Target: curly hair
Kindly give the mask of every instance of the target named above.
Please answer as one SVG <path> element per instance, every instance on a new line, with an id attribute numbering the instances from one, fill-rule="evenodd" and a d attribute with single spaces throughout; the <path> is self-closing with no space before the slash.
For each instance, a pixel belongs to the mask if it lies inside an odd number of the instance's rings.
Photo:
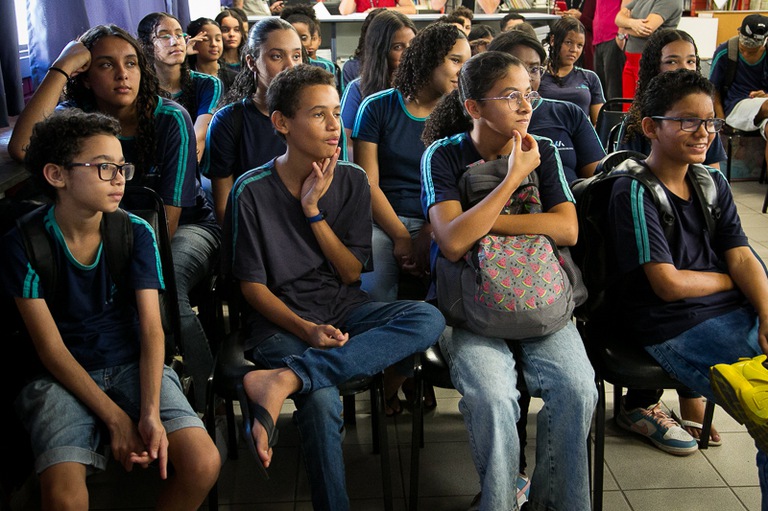
<path id="1" fill-rule="evenodd" d="M 241 40 L 236 51 L 239 57 L 242 53 L 248 34 L 245 29 L 245 24 L 248 18 L 244 18 L 238 11 L 227 8 L 221 10 L 214 20 L 221 26 L 224 19 L 230 17 L 234 18 L 238 21 L 241 34 Z"/>
<path id="2" fill-rule="evenodd" d="M 458 5 L 454 10 L 452 14 L 465 18 L 471 21 L 474 19 L 474 14 L 472 10 L 467 7 L 463 5 Z"/>
<path id="3" fill-rule="evenodd" d="M 57 196 L 56 188 L 48 183 L 43 172 L 45 165 L 51 163 L 66 167 L 72 163 L 74 159 L 82 150 L 84 140 L 96 135 L 109 135 L 117 137 L 121 130 L 120 123 L 112 117 L 101 113 L 87 113 L 77 108 L 70 108 L 55 112 L 45 119 L 34 125 L 24 160 L 25 167 L 31 174 L 41 190 L 50 198 L 55 200 Z"/>
<path id="4" fill-rule="evenodd" d="M 317 29 L 318 21 L 314 10 L 310 4 L 298 4 L 296 5 L 287 5 L 280 14 L 280 18 L 285 20 L 292 24 L 297 23 L 303 23 L 308 26 L 310 34 L 314 34 Z"/>
<path id="5" fill-rule="evenodd" d="M 248 55 L 255 61 L 259 58 L 262 46 L 266 43 L 271 33 L 278 30 L 289 30 L 296 33 L 296 29 L 286 20 L 276 17 L 268 17 L 261 20 L 251 28 L 246 44 L 243 48 L 241 58 L 242 62 L 241 69 L 220 104 L 223 105 L 233 103 L 252 96 L 257 93 L 258 85 L 254 71 L 249 68 L 246 62 Z M 307 62 L 306 52 L 302 49 L 302 62 Z"/>
<path id="6" fill-rule="evenodd" d="M 439 17 L 434 23 L 444 23 L 461 25 L 463 27 L 464 23 L 464 19 L 460 16 L 454 13 L 455 14 L 446 14 Z"/>
<path id="7" fill-rule="evenodd" d="M 421 137 L 426 146 L 437 140 L 466 131 L 472 128 L 472 121 L 464 107 L 464 102 L 468 99 L 481 99 L 492 89 L 497 81 L 507 75 L 510 67 L 515 66 L 526 69 L 523 63 L 515 57 L 507 53 L 489 50 L 471 57 L 461 68 L 458 88 L 442 98 L 427 120 Z"/>
<path id="8" fill-rule="evenodd" d="M 388 57 L 394 36 L 401 28 L 410 28 L 416 35 L 417 29 L 414 23 L 405 15 L 396 11 L 386 11 L 374 19 L 369 28 L 364 47 L 364 53 L 367 57 L 361 62 L 360 81 L 360 90 L 363 97 L 388 88 L 392 86 L 392 79 L 395 69 L 389 69 Z"/>
<path id="9" fill-rule="evenodd" d="M 90 51 L 101 38 L 110 36 L 117 37 L 127 42 L 135 49 L 141 78 L 135 105 L 138 122 L 136 145 L 138 152 L 137 159 L 134 163 L 139 173 L 148 171 L 153 164 L 156 145 L 154 112 L 158 104 L 159 83 L 139 42 L 123 29 L 115 25 L 97 25 L 84 33 L 78 40 Z M 71 101 L 74 105 L 87 111 L 97 111 L 96 99 L 92 90 L 86 86 L 84 82 L 89 73 L 85 72 L 70 79 L 65 90 L 65 99 Z"/>
<path id="10" fill-rule="evenodd" d="M 663 73 L 652 79 L 645 90 L 638 98 L 640 114 L 642 117 L 665 116 L 679 101 L 692 94 L 705 94 L 711 98 L 714 94 L 714 85 L 699 73 L 695 71 L 682 69 Z"/>
<path id="11" fill-rule="evenodd" d="M 282 71 L 274 78 L 267 91 L 267 105 L 270 116 L 276 111 L 281 112 L 285 117 L 293 118 L 300 103 L 302 91 L 308 87 L 318 85 L 328 85 L 336 89 L 335 76 L 322 68 L 307 64 L 303 64 Z M 283 138 L 282 133 L 277 134 Z"/>
<path id="12" fill-rule="evenodd" d="M 561 48 L 569 32 L 573 31 L 578 34 L 585 34 L 585 27 L 579 20 L 573 17 L 562 17 L 554 23 L 548 37 L 550 39 L 549 52 L 549 64 L 551 71 L 551 76 L 559 86 L 562 82 L 562 78 L 557 75 L 557 70 L 561 67 L 560 58 L 560 54 Z"/>
<path id="13" fill-rule="evenodd" d="M 155 44 L 154 46 L 155 32 L 156 28 L 163 20 L 168 19 L 175 20 L 181 28 L 181 22 L 174 16 L 164 12 L 155 12 L 147 15 L 139 22 L 137 31 L 138 39 L 151 66 L 156 69 Z M 197 99 L 194 86 L 191 75 L 189 64 L 186 59 L 181 63 L 180 78 L 181 95 L 175 100 L 189 112 L 192 113 L 197 113 Z M 172 93 L 161 88 L 161 95 L 170 99 L 174 99 Z"/>
<path id="14" fill-rule="evenodd" d="M 664 47 L 675 41 L 684 41 L 692 43 L 696 57 L 696 72 L 700 72 L 700 61 L 696 44 L 692 37 L 685 31 L 674 29 L 662 29 L 657 31 L 650 36 L 642 53 L 639 66 L 638 79 L 635 94 L 636 99 L 644 91 L 652 79 L 660 74 L 661 58 Z M 639 105 L 637 101 L 633 102 L 627 114 L 625 141 L 643 135 Z"/>
<path id="15" fill-rule="evenodd" d="M 192 21 L 187 25 L 186 32 L 189 37 L 194 37 L 203 30 L 205 26 L 210 25 L 217 26 L 220 30 L 220 25 L 214 20 L 209 18 L 201 17 Z M 189 65 L 190 69 L 195 69 L 197 64 L 197 54 L 192 54 L 187 56 L 187 61 Z"/>
<path id="16" fill-rule="evenodd" d="M 430 82 L 433 71 L 442 64 L 445 58 L 459 39 L 466 39 L 466 35 L 453 24 L 436 23 L 428 26 L 419 32 L 412 41 L 408 49 L 404 51 L 393 81 L 394 87 L 398 89 L 406 99 L 412 99 Z"/>
<path id="17" fill-rule="evenodd" d="M 387 11 L 387 9 L 382 7 L 373 9 L 369 12 L 361 25 L 360 33 L 356 49 L 351 57 L 358 60 L 362 63 L 364 56 L 364 45 L 367 31 L 372 21 L 377 15 Z M 392 13 L 397 11 L 388 11 Z"/>

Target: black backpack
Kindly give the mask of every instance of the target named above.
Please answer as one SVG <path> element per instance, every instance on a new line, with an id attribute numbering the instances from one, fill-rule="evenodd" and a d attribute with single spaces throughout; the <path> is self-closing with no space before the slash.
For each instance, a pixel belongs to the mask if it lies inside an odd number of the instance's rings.
<path id="1" fill-rule="evenodd" d="M 650 194 L 659 211 L 665 238 L 670 239 L 674 232 L 674 211 L 660 181 L 648 168 L 643 160 L 635 156 L 630 156 L 613 167 L 586 179 L 580 180 L 573 184 L 572 188 L 576 203 L 579 226 L 579 239 L 572 252 L 575 261 L 581 270 L 588 292 L 587 301 L 574 312 L 579 319 L 586 320 L 598 318 L 607 313 L 607 292 L 618 282 L 619 276 L 614 257 L 614 247 L 608 234 L 609 222 L 607 213 L 610 194 L 615 180 L 619 178 L 632 178 L 642 183 Z M 709 232 L 714 234 L 721 211 L 718 205 L 717 187 L 708 169 L 701 164 L 689 165 L 688 176 L 702 208 Z M 614 153 L 605 157 L 614 159 L 637 154 L 629 151 L 622 151 L 623 155 Z"/>
<path id="2" fill-rule="evenodd" d="M 28 213 L 17 219 L 16 224 L 20 232 L 27 256 L 32 266 L 39 277 L 47 296 L 52 297 L 59 292 L 58 285 L 58 269 L 54 263 L 54 245 L 55 241 L 47 232 L 44 225 L 44 217 L 49 206 L 43 206 Z M 103 242 L 103 248 L 110 275 L 121 293 L 126 288 L 128 269 L 133 246 L 133 232 L 128 213 L 118 208 L 115 212 L 103 214 L 100 228 Z"/>
<path id="3" fill-rule="evenodd" d="M 49 206 L 43 205 L 16 219 L 16 225 L 19 229 L 26 254 L 40 281 L 40 285 L 45 289 L 46 302 L 65 299 L 65 290 L 59 289 L 58 272 L 54 257 L 55 241 L 47 232 L 44 225 L 44 218 Z M 109 272 L 119 292 L 129 300 L 133 300 L 133 295 L 127 284 L 128 271 L 133 245 L 133 232 L 129 216 L 124 210 L 118 209 L 112 213 L 104 213 L 101 225 L 103 248 Z M 16 305 L 12 302 L 6 305 L 11 312 L 11 333 L 23 342 L 12 343 L 16 352 L 14 367 L 22 369 L 26 380 L 44 371 L 33 347 Z"/>

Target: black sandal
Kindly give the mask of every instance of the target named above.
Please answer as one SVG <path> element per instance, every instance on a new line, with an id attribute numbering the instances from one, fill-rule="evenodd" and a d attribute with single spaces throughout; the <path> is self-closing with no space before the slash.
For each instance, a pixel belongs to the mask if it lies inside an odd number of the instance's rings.
<path id="1" fill-rule="evenodd" d="M 254 457 L 264 479 L 269 480 L 269 476 L 267 470 L 258 454 L 252 433 L 253 427 L 253 421 L 256 420 L 263 426 L 267 433 L 269 448 L 274 447 L 278 441 L 278 431 L 271 416 L 267 410 L 257 403 L 250 401 L 247 396 L 243 387 L 239 387 L 238 390 L 239 399 L 243 421 L 244 435 L 244 439 L 249 450 Z"/>

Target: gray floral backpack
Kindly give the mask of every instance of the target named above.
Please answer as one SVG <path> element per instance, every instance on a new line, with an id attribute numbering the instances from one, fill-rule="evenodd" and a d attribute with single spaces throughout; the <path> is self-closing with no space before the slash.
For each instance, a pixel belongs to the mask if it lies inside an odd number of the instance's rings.
<path id="1" fill-rule="evenodd" d="M 577 269 L 566 250 L 557 247 L 551 238 L 538 234 L 529 234 L 509 236 L 489 234 L 480 239 L 460 260 L 454 263 L 439 255 L 435 269 L 436 277 L 437 302 L 449 325 L 465 328 L 482 335 L 507 339 L 527 339 L 545 335 L 558 331 L 570 320 L 577 301 L 586 299 L 586 292 Z M 459 183 L 463 208 L 468 209 L 481 200 L 500 183 L 507 171 L 507 159 L 502 159 L 470 165 Z M 511 196 L 501 214 L 534 214 L 543 212 L 538 189 L 538 177 L 534 170 Z"/>

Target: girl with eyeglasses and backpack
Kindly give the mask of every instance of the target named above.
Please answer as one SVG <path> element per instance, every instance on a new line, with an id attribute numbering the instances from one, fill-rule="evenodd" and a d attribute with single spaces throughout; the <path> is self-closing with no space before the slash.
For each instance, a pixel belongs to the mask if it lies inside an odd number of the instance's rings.
<path id="1" fill-rule="evenodd" d="M 552 141 L 528 134 L 532 105 L 539 97 L 532 89 L 528 71 L 521 61 L 505 53 L 490 51 L 473 56 L 463 67 L 459 76 L 459 87 L 439 104 L 427 123 L 423 137 L 430 144 L 421 162 L 422 208 L 433 229 L 433 276 L 444 263 L 457 263 L 486 235 L 521 235 L 535 233 L 548 236 L 558 246 L 574 245 L 578 234 L 576 210 Z M 569 312 L 556 319 L 562 327 L 548 334 L 520 339 L 512 328 L 507 336 L 491 336 L 457 325 L 439 343 L 448 360 L 451 376 L 462 397 L 459 405 L 469 431 L 474 461 L 480 478 L 481 491 L 473 505 L 482 510 L 518 509 L 517 494 L 519 439 L 515 425 L 519 417 L 517 371 L 522 371 L 530 395 L 544 398 L 544 406 L 538 414 L 537 458 L 527 505 L 534 509 L 564 508 L 587 511 L 590 507 L 589 474 L 586 441 L 597 397 L 593 370 Z M 502 159 L 503 174 L 498 185 L 473 206 L 466 206 L 461 190 L 462 176 L 476 166 Z M 522 183 L 532 174 L 538 182 L 542 212 L 537 214 L 499 214 Z M 513 277 L 503 285 L 529 297 L 535 290 Z M 428 300 L 439 296 L 439 285 L 431 288 Z"/>

